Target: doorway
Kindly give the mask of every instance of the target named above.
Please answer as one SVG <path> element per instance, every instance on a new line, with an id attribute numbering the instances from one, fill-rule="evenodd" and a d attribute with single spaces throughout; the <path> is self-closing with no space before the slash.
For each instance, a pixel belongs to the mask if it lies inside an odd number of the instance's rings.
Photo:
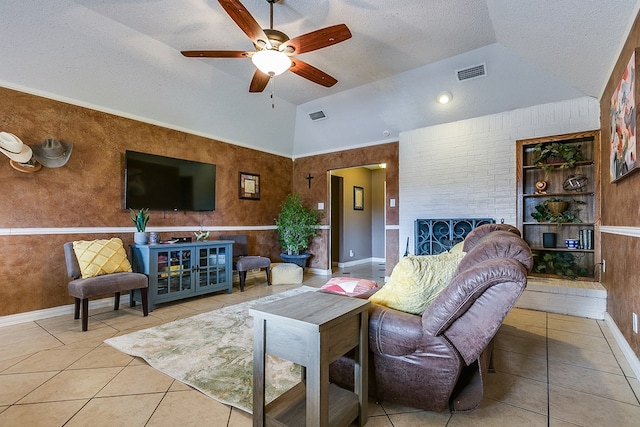
<path id="1" fill-rule="evenodd" d="M 329 171 L 330 193 L 330 225 L 331 229 L 329 245 L 330 263 L 332 269 L 374 262 L 385 262 L 386 233 L 385 228 L 386 220 L 385 216 L 386 182 L 385 166 L 380 164 L 374 164 Z"/>

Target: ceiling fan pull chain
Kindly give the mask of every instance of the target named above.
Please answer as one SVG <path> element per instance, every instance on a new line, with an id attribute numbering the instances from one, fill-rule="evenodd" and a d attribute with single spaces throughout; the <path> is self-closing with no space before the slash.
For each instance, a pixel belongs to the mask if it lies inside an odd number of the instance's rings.
<path id="1" fill-rule="evenodd" d="M 270 78 L 271 90 L 270 95 L 272 107 L 273 110 L 275 108 L 274 101 L 274 94 L 275 90 L 274 85 L 274 80 L 273 76 L 270 76 Z"/>

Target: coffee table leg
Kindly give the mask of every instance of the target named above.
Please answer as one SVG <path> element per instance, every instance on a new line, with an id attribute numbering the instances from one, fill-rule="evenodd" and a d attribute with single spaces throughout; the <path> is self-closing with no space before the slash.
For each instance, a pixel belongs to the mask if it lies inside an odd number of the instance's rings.
<path id="1" fill-rule="evenodd" d="M 263 427 L 265 424 L 265 414 L 264 410 L 265 404 L 265 327 L 266 320 L 256 317 L 254 320 L 254 334 L 253 341 L 254 341 L 253 352 L 253 427 Z"/>

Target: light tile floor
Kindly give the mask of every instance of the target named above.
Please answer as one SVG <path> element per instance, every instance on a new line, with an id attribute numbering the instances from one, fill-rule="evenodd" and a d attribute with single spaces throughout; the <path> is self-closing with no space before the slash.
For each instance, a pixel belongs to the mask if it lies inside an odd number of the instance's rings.
<path id="1" fill-rule="evenodd" d="M 249 279 L 246 291 L 241 293 L 235 288 L 233 294 L 218 294 L 159 306 L 145 319 L 138 309 L 123 307 L 117 313 L 107 308 L 90 313 L 89 332 L 80 332 L 80 323 L 69 315 L 0 328 L 0 426 L 198 426 L 203 425 L 227 427 L 251 426 L 251 416 L 210 399 L 180 382 L 156 371 L 139 358 L 130 357 L 102 343 L 104 339 L 289 289 L 296 286 L 265 286 L 264 279 L 257 275 Z M 512 309 L 496 337 L 495 354 L 496 373 L 490 374 L 484 400 L 479 408 L 470 413 L 456 414 L 427 412 L 392 404 L 370 402 L 369 427 L 448 426 L 640 426 L 640 384 L 629 367 L 604 322 L 522 309 Z M 383 284 L 384 267 L 378 264 L 342 269 L 335 274 L 372 278 Z M 326 280 L 325 276 L 306 275 L 304 285 L 321 286 Z"/>

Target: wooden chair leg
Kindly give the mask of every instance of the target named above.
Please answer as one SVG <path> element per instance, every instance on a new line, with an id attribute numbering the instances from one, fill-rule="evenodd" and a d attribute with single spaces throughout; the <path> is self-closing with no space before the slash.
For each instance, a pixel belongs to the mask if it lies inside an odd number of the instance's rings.
<path id="1" fill-rule="evenodd" d="M 81 302 L 80 298 L 75 298 L 74 300 L 75 304 L 74 313 L 74 319 L 79 319 L 80 317 L 80 302 Z"/>
<path id="2" fill-rule="evenodd" d="M 240 291 L 243 292 L 244 292 L 244 288 L 247 272 L 245 271 L 239 271 L 240 287 Z"/>
<path id="3" fill-rule="evenodd" d="M 121 294 L 120 292 L 116 292 L 115 294 L 114 307 L 114 311 L 118 311 L 119 310 L 120 298 Z"/>
<path id="4" fill-rule="evenodd" d="M 136 306 L 135 295 L 135 294 L 137 290 L 135 289 L 134 289 L 130 291 L 129 306 L 133 308 L 134 307 Z"/>
<path id="5" fill-rule="evenodd" d="M 88 329 L 88 305 L 89 301 L 88 298 L 84 298 L 86 299 L 82 299 L 82 331 L 87 331 Z"/>
<path id="6" fill-rule="evenodd" d="M 271 269 L 270 267 L 266 267 L 266 272 L 267 282 L 268 286 L 271 286 Z"/>
<path id="7" fill-rule="evenodd" d="M 144 317 L 148 316 L 148 288 L 144 287 L 146 288 L 140 288 L 141 297 L 143 312 Z"/>

